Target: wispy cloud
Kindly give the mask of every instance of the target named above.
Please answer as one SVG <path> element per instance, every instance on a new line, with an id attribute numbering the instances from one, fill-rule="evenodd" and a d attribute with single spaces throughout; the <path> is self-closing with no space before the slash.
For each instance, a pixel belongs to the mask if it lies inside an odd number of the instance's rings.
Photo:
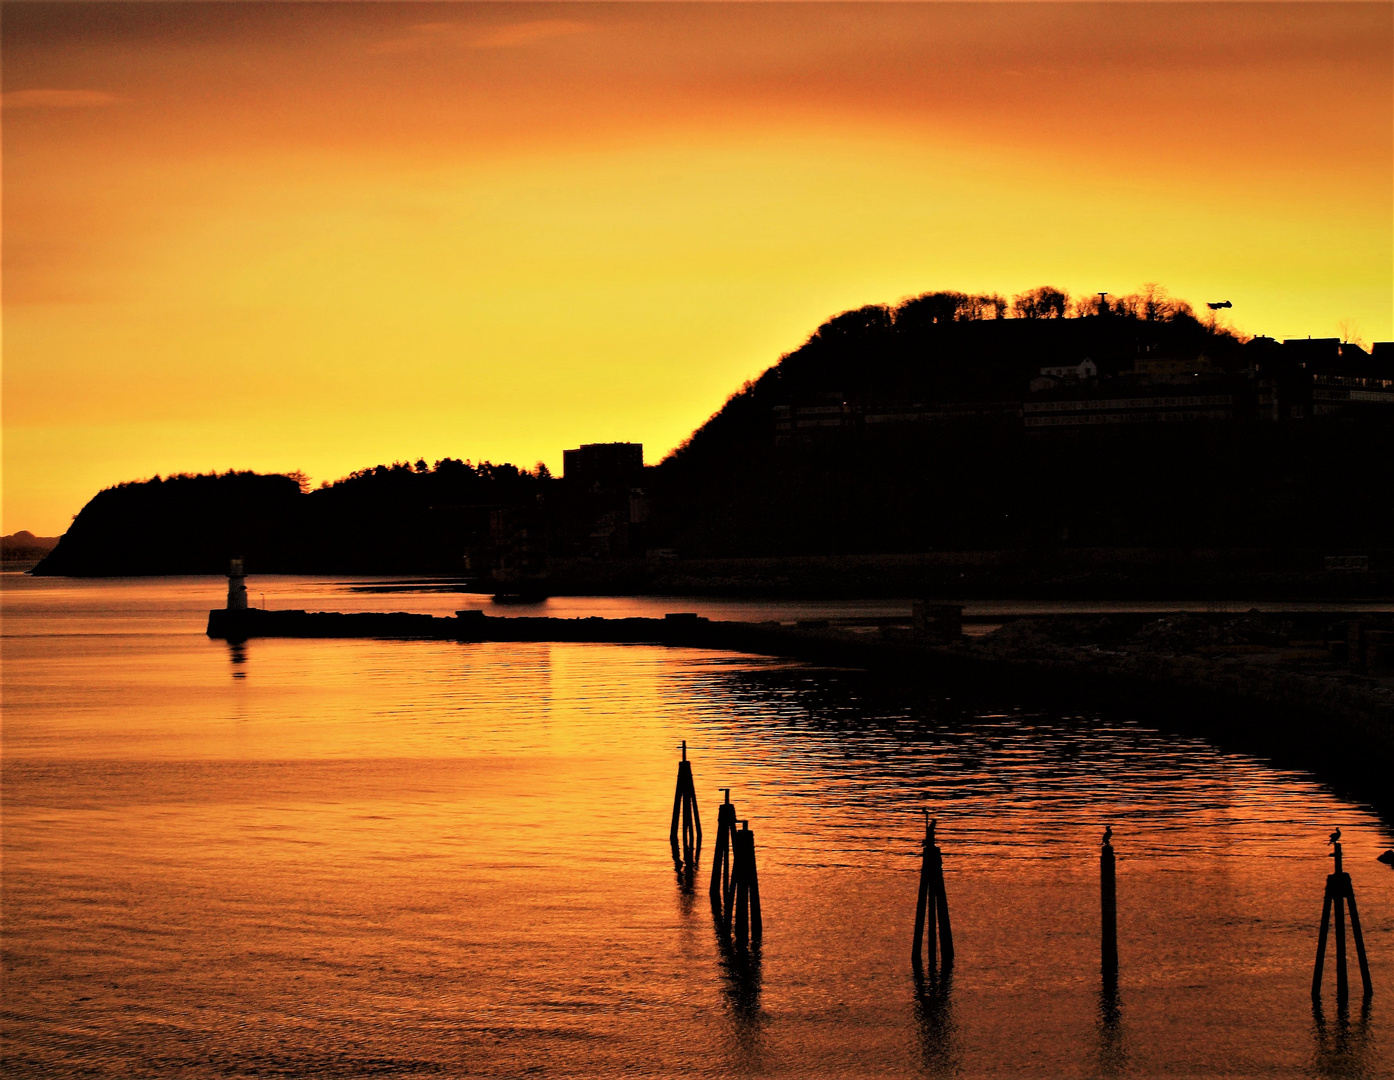
<path id="1" fill-rule="evenodd" d="M 24 109 L 72 109 L 108 106 L 120 102 L 121 98 L 116 95 L 102 91 L 75 89 L 36 88 L 3 92 L 3 106 L 5 110 Z"/>
<path id="2" fill-rule="evenodd" d="M 525 47 L 545 40 L 582 33 L 590 29 L 586 23 L 567 19 L 544 19 L 517 22 L 484 28 L 446 21 L 429 22 L 413 25 L 410 36 L 395 38 L 382 44 L 378 52 L 412 52 L 439 46 L 473 49 L 504 49 Z"/>
<path id="3" fill-rule="evenodd" d="M 472 46 L 476 48 L 508 48 L 522 46 L 551 38 L 574 35 L 585 31 L 588 27 L 584 23 L 572 20 L 558 19 L 549 19 L 520 22 L 501 26 L 475 40 Z"/>

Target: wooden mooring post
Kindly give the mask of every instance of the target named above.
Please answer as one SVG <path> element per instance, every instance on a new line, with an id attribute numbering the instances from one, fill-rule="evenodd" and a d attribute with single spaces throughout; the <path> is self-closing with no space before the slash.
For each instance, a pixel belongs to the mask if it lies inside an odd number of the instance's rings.
<path id="1" fill-rule="evenodd" d="M 948 906 L 943 877 L 942 852 L 935 842 L 935 830 L 937 819 L 931 819 L 925 810 L 926 824 L 915 923 L 915 937 L 912 952 L 912 963 L 917 968 L 921 968 L 923 941 L 928 937 L 931 962 L 935 957 L 936 923 L 939 956 L 942 967 L 951 968 L 954 958 L 954 948 Z"/>
<path id="2" fill-rule="evenodd" d="M 681 818 L 682 846 L 685 856 L 690 862 L 696 849 L 700 847 L 702 831 L 691 765 L 687 758 L 686 740 L 681 743 L 682 755 L 678 769 L 669 840 L 676 846 L 679 836 L 679 824 Z"/>
<path id="3" fill-rule="evenodd" d="M 732 832 L 732 871 L 723 906 L 723 931 L 728 938 L 733 936 L 737 946 L 758 945 L 762 939 L 762 918 L 753 831 L 749 829 L 748 821 L 741 820 L 739 829 Z"/>
<path id="4" fill-rule="evenodd" d="M 709 893 L 714 906 L 719 911 L 724 912 L 725 898 L 729 889 L 732 873 L 733 838 L 736 832 L 736 808 L 730 800 L 730 788 L 721 788 L 725 798 L 718 811 L 717 832 Z"/>
<path id="5" fill-rule="evenodd" d="M 1101 970 L 1106 982 L 1117 979 L 1118 970 L 1116 898 L 1115 857 L 1111 842 L 1112 830 L 1108 825 L 1103 836 L 1100 855 L 1101 939 Z"/>
<path id="6" fill-rule="evenodd" d="M 1363 993 L 1366 998 L 1372 995 L 1372 986 L 1359 918 L 1350 875 L 1343 870 L 1343 857 L 1339 828 L 1331 836 L 1329 841 L 1333 846 L 1334 872 L 1327 877 L 1311 993 L 1315 1002 L 1320 998 L 1329 926 L 1334 907 L 1334 924 L 1336 944 L 1337 1003 L 1345 1003 L 1349 994 L 1346 954 L 1344 909 L 1348 904 L 1352 932 L 1362 979 Z"/>

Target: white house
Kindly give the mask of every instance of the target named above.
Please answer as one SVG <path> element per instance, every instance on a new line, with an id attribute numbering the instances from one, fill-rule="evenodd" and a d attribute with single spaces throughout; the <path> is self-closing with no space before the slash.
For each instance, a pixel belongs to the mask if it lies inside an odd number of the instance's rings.
<path id="1" fill-rule="evenodd" d="M 1098 371 L 1096 364 L 1090 358 L 1086 358 L 1077 365 L 1073 366 L 1056 366 L 1040 368 L 1040 375 L 1064 379 L 1075 379 L 1080 380 L 1097 377 Z"/>

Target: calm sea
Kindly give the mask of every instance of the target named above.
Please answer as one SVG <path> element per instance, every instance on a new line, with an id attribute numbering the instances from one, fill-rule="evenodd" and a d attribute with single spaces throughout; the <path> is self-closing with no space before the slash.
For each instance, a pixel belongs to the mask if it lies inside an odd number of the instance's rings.
<path id="1" fill-rule="evenodd" d="M 1315 779 L 1110 713 L 1045 711 L 1025 702 L 894 690 L 866 676 L 719 652 L 619 646 L 282 640 L 231 647 L 203 636 L 207 609 L 222 605 L 223 582 L 210 578 L 82 582 L 5 575 L 3 583 L 3 1071 L 6 1076 L 1227 1076 L 1387 1076 L 1394 1072 L 1394 873 L 1375 858 L 1394 842 L 1389 825 Z M 732 956 L 715 935 L 703 868 L 690 891 L 675 870 L 667 840 L 679 741 L 687 739 L 710 846 L 722 786 L 755 829 L 766 937 L 756 958 Z M 1325 1008 L 1314 1014 L 1309 989 L 1331 829 L 1340 826 L 1357 893 L 1377 996 L 1339 1011 L 1330 970 Z M 958 961 L 948 981 L 917 984 L 909 963 L 923 808 L 938 817 Z M 252 602 L 306 608 L 447 611 L 479 603 L 454 593 L 372 591 L 389 583 L 251 578 Z M 1102 992 L 1098 969 L 1098 840 L 1112 824 L 1118 856 L 1120 982 L 1116 997 Z M 686 607 L 670 601 L 565 600 L 550 613 L 603 614 Z M 830 605 L 744 605 L 750 618 L 828 615 Z M 841 605 L 859 614 L 898 613 L 901 605 Z"/>

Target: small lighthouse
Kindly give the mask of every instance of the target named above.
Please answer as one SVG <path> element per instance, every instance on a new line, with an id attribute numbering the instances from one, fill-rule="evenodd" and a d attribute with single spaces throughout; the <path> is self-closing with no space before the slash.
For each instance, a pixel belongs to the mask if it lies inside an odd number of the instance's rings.
<path id="1" fill-rule="evenodd" d="M 228 574 L 228 590 L 226 608 L 230 611 L 245 611 L 248 607 L 248 602 L 242 558 L 233 558 L 230 562 L 230 566 Z"/>

